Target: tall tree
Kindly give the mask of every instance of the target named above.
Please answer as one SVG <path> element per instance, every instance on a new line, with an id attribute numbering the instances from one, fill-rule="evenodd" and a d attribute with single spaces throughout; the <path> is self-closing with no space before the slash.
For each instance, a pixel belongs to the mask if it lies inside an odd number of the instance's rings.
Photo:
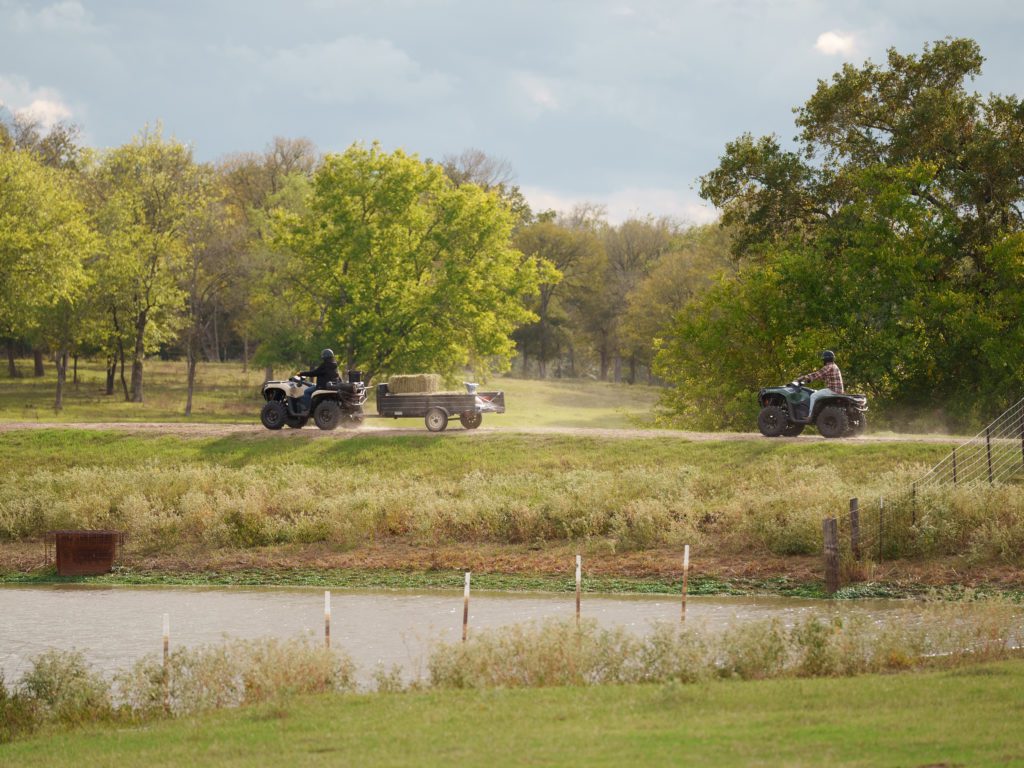
<path id="1" fill-rule="evenodd" d="M 386 372 L 433 370 L 449 375 L 469 364 L 481 374 L 507 366 L 513 347 L 509 336 L 517 325 L 534 317 L 523 307 L 522 298 L 536 290 L 537 264 L 511 247 L 512 217 L 495 193 L 487 193 L 474 185 L 454 186 L 440 167 L 399 151 L 387 154 L 376 143 L 368 148 L 356 144 L 340 155 L 328 155 L 316 173 L 306 215 L 283 216 L 280 245 L 303 259 L 292 275 L 297 296 L 292 309 L 314 320 L 310 342 L 338 343 L 345 364 L 363 369 L 370 377 Z"/>

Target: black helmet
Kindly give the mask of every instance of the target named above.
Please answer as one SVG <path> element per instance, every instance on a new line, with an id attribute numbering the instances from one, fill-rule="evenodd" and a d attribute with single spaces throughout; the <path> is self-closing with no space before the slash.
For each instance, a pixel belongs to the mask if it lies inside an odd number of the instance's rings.
<path id="1" fill-rule="evenodd" d="M 335 355 L 332 349 L 326 347 L 321 353 L 321 358 L 326 361 L 332 359 Z"/>
<path id="2" fill-rule="evenodd" d="M 822 359 L 824 363 L 831 363 L 835 361 L 835 353 L 829 350 L 827 350 L 822 353 Z"/>

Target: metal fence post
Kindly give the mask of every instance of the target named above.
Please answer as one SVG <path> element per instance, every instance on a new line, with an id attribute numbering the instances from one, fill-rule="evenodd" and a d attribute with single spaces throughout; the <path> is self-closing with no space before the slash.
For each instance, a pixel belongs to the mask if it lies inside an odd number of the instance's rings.
<path id="1" fill-rule="evenodd" d="M 857 498 L 851 498 L 849 503 L 851 530 L 850 528 L 851 544 L 851 549 L 854 559 L 858 561 L 861 559 L 860 540 L 859 502 Z"/>
<path id="2" fill-rule="evenodd" d="M 988 465 L 988 478 L 990 485 L 993 483 L 993 475 L 991 451 L 991 428 L 990 426 L 985 429 L 986 439 L 987 465 Z"/>
<path id="3" fill-rule="evenodd" d="M 957 459 L 956 448 L 954 448 L 952 452 L 952 474 L 953 484 L 956 485 L 957 483 Z M 1022 432 L 1022 451 L 1024 451 L 1024 432 Z"/>

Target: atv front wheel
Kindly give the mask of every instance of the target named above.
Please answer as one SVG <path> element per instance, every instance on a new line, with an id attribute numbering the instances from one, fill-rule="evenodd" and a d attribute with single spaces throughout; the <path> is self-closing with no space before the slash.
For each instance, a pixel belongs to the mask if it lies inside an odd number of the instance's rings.
<path id="1" fill-rule="evenodd" d="M 789 424 L 788 415 L 780 406 L 765 406 L 760 412 L 758 416 L 758 427 L 762 434 L 767 437 L 777 437 L 783 434 Z"/>
<path id="2" fill-rule="evenodd" d="M 262 423 L 267 429 L 274 430 L 279 430 L 284 426 L 287 413 L 284 404 L 277 400 L 267 401 L 261 410 L 260 418 Z"/>
<path id="3" fill-rule="evenodd" d="M 816 420 L 816 425 L 821 435 L 826 438 L 840 438 L 847 434 L 849 427 L 849 419 L 845 409 L 838 406 L 828 406 L 823 409 Z"/>
<path id="4" fill-rule="evenodd" d="M 341 414 L 340 409 L 337 403 L 331 400 L 324 400 L 316 406 L 313 412 L 314 423 L 322 430 L 334 430 L 339 426 L 341 419 Z"/>
<path id="5" fill-rule="evenodd" d="M 804 431 L 805 424 L 791 423 L 783 430 L 782 436 L 787 437 L 794 437 L 798 436 Z"/>
<path id="6" fill-rule="evenodd" d="M 294 416 L 290 414 L 286 414 L 285 421 L 286 426 L 293 429 L 301 429 L 308 423 L 308 416 Z"/>

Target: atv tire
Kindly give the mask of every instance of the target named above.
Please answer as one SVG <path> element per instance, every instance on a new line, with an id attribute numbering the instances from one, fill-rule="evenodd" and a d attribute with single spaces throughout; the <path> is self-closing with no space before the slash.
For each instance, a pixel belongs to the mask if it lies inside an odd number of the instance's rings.
<path id="1" fill-rule="evenodd" d="M 322 430 L 335 430 L 340 424 L 342 416 L 338 403 L 331 400 L 323 400 L 317 405 L 313 411 L 313 418 L 316 426 Z"/>
<path id="2" fill-rule="evenodd" d="M 867 419 L 866 414 L 860 413 L 855 420 L 851 420 L 849 428 L 849 436 L 856 437 L 863 435 L 866 431 L 867 427 Z"/>
<path id="3" fill-rule="evenodd" d="M 308 422 L 309 416 L 294 416 L 290 414 L 286 414 L 285 419 L 285 425 L 293 429 L 302 429 Z"/>
<path id="4" fill-rule="evenodd" d="M 806 425 L 797 423 L 791 423 L 783 430 L 782 436 L 787 437 L 794 437 L 799 436 L 803 431 Z"/>
<path id="5" fill-rule="evenodd" d="M 789 424 L 788 416 L 785 410 L 778 406 L 765 406 L 760 412 L 758 416 L 758 427 L 762 434 L 767 437 L 777 437 L 782 435 Z"/>
<path id="6" fill-rule="evenodd" d="M 465 429 L 476 429 L 482 424 L 482 414 L 474 411 L 472 412 L 464 412 L 460 414 L 459 418 L 462 425 Z"/>
<path id="7" fill-rule="evenodd" d="M 848 434 L 850 428 L 849 419 L 846 410 L 839 406 L 827 406 L 821 411 L 816 420 L 816 425 L 821 435 L 826 438 L 840 438 Z"/>
<path id="8" fill-rule="evenodd" d="M 279 430 L 284 426 L 287 414 L 287 410 L 282 402 L 275 400 L 270 400 L 262 407 L 260 417 L 263 426 L 270 430 Z"/>

